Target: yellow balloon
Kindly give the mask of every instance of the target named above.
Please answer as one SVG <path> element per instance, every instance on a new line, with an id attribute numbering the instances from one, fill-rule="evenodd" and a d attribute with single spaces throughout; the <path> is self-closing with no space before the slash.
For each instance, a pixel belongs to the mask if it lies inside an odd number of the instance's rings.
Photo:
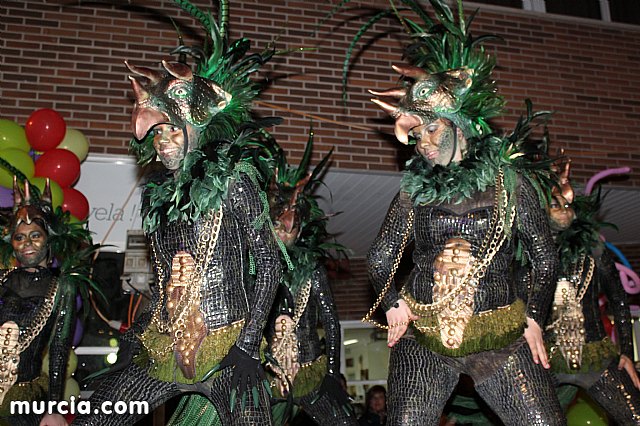
<path id="1" fill-rule="evenodd" d="M 52 200 L 52 206 L 54 209 L 62 205 L 64 198 L 64 194 L 62 189 L 59 184 L 54 181 L 50 179 L 50 185 Z M 29 179 L 31 184 L 39 189 L 41 193 L 44 191 L 46 183 L 46 178 L 42 177 L 34 177 Z"/>
<path id="2" fill-rule="evenodd" d="M 74 349 L 70 350 L 69 356 L 67 364 L 66 377 L 69 378 L 74 374 L 77 368 L 78 362 L 78 358 L 74 350 L 72 350 Z"/>
<path id="3" fill-rule="evenodd" d="M 0 119 L 0 149 L 15 148 L 23 151 L 28 152 L 31 148 L 26 137 L 25 131 L 23 127 L 12 121 L 5 119 Z"/>
<path id="4" fill-rule="evenodd" d="M 63 396 L 64 400 L 70 402 L 71 396 L 75 396 L 76 400 L 80 397 L 80 388 L 78 382 L 72 378 L 68 378 L 65 383 L 64 394 Z"/>
<path id="5" fill-rule="evenodd" d="M 35 168 L 33 160 L 27 152 L 14 148 L 0 149 L 0 158 L 21 172 L 30 180 L 34 176 Z M 13 188 L 13 173 L 0 164 L 0 185 L 9 188 Z"/>
<path id="6" fill-rule="evenodd" d="M 70 378 L 75 372 L 77 368 L 78 360 L 77 356 L 74 350 L 72 348 L 69 353 L 69 357 L 67 362 L 66 379 Z M 49 354 L 47 350 L 44 356 L 42 366 L 42 372 L 47 375 L 49 375 Z"/>
<path id="7" fill-rule="evenodd" d="M 66 133 L 63 139 L 57 147 L 57 148 L 61 149 L 65 149 L 70 151 L 74 153 L 78 158 L 81 163 L 87 158 L 89 148 L 89 144 L 85 136 L 77 129 L 67 128 Z"/>
<path id="8" fill-rule="evenodd" d="M 49 358 L 48 347 L 43 358 L 42 367 L 41 369 L 44 374 L 49 375 Z"/>

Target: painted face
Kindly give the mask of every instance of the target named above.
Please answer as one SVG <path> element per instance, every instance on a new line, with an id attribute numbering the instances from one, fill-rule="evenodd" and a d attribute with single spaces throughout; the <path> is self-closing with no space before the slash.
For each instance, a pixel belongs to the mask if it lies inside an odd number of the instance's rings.
<path id="1" fill-rule="evenodd" d="M 154 127 L 153 132 L 154 136 L 153 143 L 154 148 L 164 166 L 169 170 L 177 170 L 185 155 L 184 148 L 185 140 L 182 128 L 169 124 L 161 124 Z"/>
<path id="2" fill-rule="evenodd" d="M 16 229 L 12 236 L 11 242 L 16 258 L 22 267 L 46 266 L 47 260 L 47 242 L 48 238 L 46 233 L 39 225 L 34 222 L 29 224 L 22 222 Z"/>
<path id="3" fill-rule="evenodd" d="M 453 161 L 458 163 L 462 158 L 462 150 L 466 145 L 466 140 L 460 131 L 457 136 L 458 140 L 454 142 L 454 128 L 450 122 L 444 119 L 440 118 L 432 122 L 415 127 L 411 131 L 413 136 L 416 140 L 416 149 L 430 164 L 446 166 Z"/>
<path id="4" fill-rule="evenodd" d="M 558 232 L 567 229 L 571 224 L 575 218 L 575 213 L 570 204 L 560 195 L 555 195 L 552 199 L 549 205 L 548 211 L 550 225 L 552 230 Z"/>
<path id="5" fill-rule="evenodd" d="M 301 232 L 299 215 L 295 207 L 286 206 L 282 211 L 278 213 L 272 218 L 274 227 L 276 234 L 285 245 L 285 246 L 289 248 L 294 246 Z"/>

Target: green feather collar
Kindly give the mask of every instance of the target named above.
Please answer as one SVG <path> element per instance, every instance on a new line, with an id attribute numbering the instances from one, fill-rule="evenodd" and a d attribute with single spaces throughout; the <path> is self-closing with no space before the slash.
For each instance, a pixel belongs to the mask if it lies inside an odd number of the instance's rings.
<path id="1" fill-rule="evenodd" d="M 423 204 L 460 203 L 465 199 L 471 197 L 474 193 L 483 191 L 495 184 L 496 173 L 500 165 L 509 162 L 501 160 L 501 153 L 504 149 L 502 141 L 494 137 L 488 137 L 481 139 L 471 139 L 470 148 L 464 159 L 457 163 L 452 163 L 446 167 L 438 165 L 433 167 L 419 154 L 409 160 L 401 184 L 402 190 L 409 193 L 415 205 Z"/>
<path id="2" fill-rule="evenodd" d="M 145 195 L 147 207 L 143 214 L 143 227 L 146 232 L 153 232 L 163 223 L 170 223 L 176 221 L 194 222 L 207 211 L 219 208 L 226 197 L 231 180 L 238 177 L 237 157 L 229 155 L 229 148 L 225 147 L 215 151 L 213 155 L 207 156 L 201 149 L 195 149 L 186 155 L 178 176 L 166 176 L 162 182 L 149 182 L 146 186 Z"/>
<path id="3" fill-rule="evenodd" d="M 600 204 L 600 188 L 591 195 L 580 195 L 576 196 L 572 204 L 576 217 L 569 228 L 559 233 L 556 239 L 560 261 L 560 272 L 564 274 L 570 273 L 575 265 L 582 256 L 591 254 L 593 250 L 601 249 L 603 245 L 600 235 L 601 227 L 611 225 L 597 220 Z"/>
<path id="4" fill-rule="evenodd" d="M 294 267 L 292 270 L 286 270 L 284 276 L 284 282 L 293 296 L 297 295 L 299 290 L 304 286 L 311 277 L 318 263 L 319 259 L 318 253 L 316 253 L 312 250 L 305 248 L 295 246 L 287 250 L 289 256 Z"/>

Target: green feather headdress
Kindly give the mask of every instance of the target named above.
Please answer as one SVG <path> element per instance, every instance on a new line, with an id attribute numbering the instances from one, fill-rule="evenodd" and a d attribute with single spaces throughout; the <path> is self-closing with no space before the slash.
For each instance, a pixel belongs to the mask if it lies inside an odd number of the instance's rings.
<path id="1" fill-rule="evenodd" d="M 599 185 L 596 190 L 589 195 L 577 195 L 571 205 L 575 213 L 576 217 L 568 228 L 559 233 L 556 240 L 560 261 L 560 271 L 563 273 L 568 273 L 578 261 L 581 256 L 590 254 L 595 249 L 603 247 L 603 242 L 600 238 L 600 232 L 603 226 L 608 226 L 615 227 L 615 225 L 600 221 L 598 216 L 602 200 L 601 193 L 601 188 Z"/>
<path id="2" fill-rule="evenodd" d="M 204 12 L 187 0 L 174 0 L 177 5 L 187 12 L 200 23 L 206 34 L 205 44 L 201 47 L 181 45 L 173 50 L 171 54 L 179 54 L 181 62 L 185 62 L 188 55 L 195 60 L 193 75 L 199 78 L 212 81 L 230 96 L 224 107 L 209 120 L 202 130 L 199 147 L 211 141 L 234 139 L 238 134 L 238 127 L 242 124 L 253 120 L 251 116 L 252 101 L 260 94 L 261 86 L 250 79 L 251 75 L 258 71 L 276 52 L 272 45 L 268 46 L 260 53 L 248 54 L 251 43 L 246 37 L 231 42 L 227 35 L 228 23 L 228 0 L 219 0 L 219 18 L 217 22 L 210 13 Z M 154 137 L 150 134 L 141 140 L 131 139 L 130 150 L 138 157 L 140 164 L 147 164 L 154 159 L 155 153 L 152 143 Z M 135 72 L 144 76 L 159 76 L 155 72 L 142 68 L 129 66 Z"/>
<path id="3" fill-rule="evenodd" d="M 345 254 L 347 250 L 344 246 L 329 241 L 331 237 L 326 228 L 329 218 L 319 206 L 314 193 L 322 181 L 332 150 L 309 172 L 309 168 L 313 146 L 313 130 L 311 129 L 306 147 L 300 163 L 297 167 L 291 166 L 287 162 L 285 153 L 280 149 L 276 149 L 273 153 L 274 172 L 271 181 L 269 192 L 270 204 L 275 208 L 271 215 L 277 215 L 279 208 L 282 204 L 295 205 L 300 221 L 300 233 L 294 244 L 286 249 L 294 267 L 293 270 L 287 271 L 285 279 L 289 288 L 294 294 L 308 279 L 319 261 L 333 257 L 333 253 Z"/>
<path id="4" fill-rule="evenodd" d="M 127 64 L 131 71 L 148 79 L 152 83 L 146 87 L 135 78 L 131 78 L 137 100 L 134 110 L 134 133 L 139 137 L 148 132 L 141 141 L 133 139 L 130 144 L 131 151 L 137 156 L 141 164 L 148 164 L 156 155 L 153 145 L 153 134 L 147 130 L 154 125 L 168 122 L 185 128 L 188 123 L 198 130 L 197 140 L 190 142 L 177 174 L 171 178 L 164 176 L 147 184 L 147 207 L 143 214 L 143 228 L 148 232 L 154 231 L 164 222 L 197 220 L 203 212 L 218 208 L 226 196 L 229 182 L 243 172 L 259 178 L 260 159 L 252 154 L 256 148 L 264 144 L 269 145 L 271 137 L 264 128 L 277 123 L 279 119 L 257 120 L 251 116 L 252 102 L 260 93 L 260 85 L 253 82 L 250 77 L 276 52 L 271 46 L 260 53 L 249 54 L 250 41 L 244 38 L 231 42 L 228 38 L 228 1 L 219 0 L 219 21 L 186 0 L 175 0 L 176 4 L 196 19 L 205 31 L 206 39 L 204 47 L 181 45 L 171 53 L 179 55 L 180 61 L 176 63 L 162 62 L 166 72 L 161 73 Z M 173 92 L 172 80 L 184 84 L 186 93 L 182 95 Z M 187 55 L 196 61 L 193 70 L 185 64 Z"/>
<path id="5" fill-rule="evenodd" d="M 412 40 L 405 50 L 405 57 L 412 66 L 396 67 L 396 71 L 416 81 L 402 88 L 373 94 L 383 96 L 402 97 L 401 106 L 402 112 L 431 118 L 441 117 L 449 119 L 462 129 L 467 138 L 490 134 L 492 130 L 487 120 L 500 114 L 504 104 L 503 98 L 499 96 L 491 74 L 495 66 L 495 58 L 485 52 L 482 43 L 499 37 L 492 35 L 485 35 L 474 38 L 469 30 L 476 13 L 465 20 L 461 0 L 457 1 L 458 13 L 457 18 L 447 4 L 440 0 L 429 0 L 438 21 L 433 20 L 416 0 L 400 0 L 407 7 L 398 8 L 392 0 L 390 9 L 380 11 L 361 27 L 349 46 L 343 67 L 343 97 L 346 96 L 347 75 L 352 52 L 359 39 L 376 23 L 387 17 L 395 17 Z M 404 15 L 407 10 L 413 12 L 422 23 Z"/>

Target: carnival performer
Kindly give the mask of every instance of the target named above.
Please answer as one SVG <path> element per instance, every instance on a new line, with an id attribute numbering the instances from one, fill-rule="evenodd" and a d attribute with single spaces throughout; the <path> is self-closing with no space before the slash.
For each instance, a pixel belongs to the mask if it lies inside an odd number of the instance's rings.
<path id="1" fill-rule="evenodd" d="M 443 1 L 429 0 L 440 22 L 435 24 L 416 2 L 408 2 L 425 22 L 425 29 L 393 12 L 411 32 L 415 42 L 405 51 L 411 65 L 393 66 L 405 79 L 406 86 L 372 94 L 399 100 L 397 105 L 378 99 L 373 100 L 395 119 L 395 135 L 401 143 L 415 142 L 417 154 L 407 164 L 399 192 L 391 204 L 380 231 L 368 253 L 369 273 L 378 298 L 365 320 L 380 306 L 385 310 L 388 327 L 388 345 L 391 349 L 388 382 L 388 425 L 438 424 L 442 411 L 462 372 L 473 378 L 478 393 L 507 424 L 566 424 L 555 393 L 541 331 L 552 299 L 558 261 L 538 189 L 536 173 L 542 173 L 520 151 L 524 131 L 520 122 L 513 133 L 504 137 L 495 136 L 487 120 L 499 114 L 503 104 L 491 75 L 496 61 L 481 48 L 480 41 L 472 37 L 464 19 L 461 1 L 457 1 L 459 20 Z M 517 298 L 516 281 L 512 273 L 517 240 L 531 257 L 532 288 L 528 304 Z M 414 269 L 401 291 L 397 292 L 393 276 L 405 246 L 412 240 Z"/>
<path id="2" fill-rule="evenodd" d="M 89 232 L 83 224 L 70 222 L 70 213 L 63 214 L 60 209 L 53 211 L 48 179 L 42 195 L 24 179 L 24 186 L 14 177 L 14 204 L 11 216 L 3 226 L 0 247 L 0 256 L 5 269 L 0 270 L 0 342 L 2 349 L 0 356 L 0 425 L 63 425 L 67 423 L 62 415 L 55 412 L 37 415 L 32 412 L 33 405 L 21 413 L 11 413 L 12 402 L 28 403 L 44 400 L 44 412 L 50 411 L 49 402 L 63 402 L 67 368 L 76 322 L 76 297 L 82 293 L 87 294 L 92 253 L 94 249 Z M 43 360 L 48 349 L 48 375 L 43 372 Z M 11 263 L 17 266 L 8 268 Z"/>
<path id="3" fill-rule="evenodd" d="M 224 425 L 271 425 L 269 390 L 261 364 L 262 335 L 281 274 L 281 264 L 269 217 L 266 196 L 259 191 L 258 172 L 243 156 L 243 142 L 258 137 L 257 126 L 250 114 L 250 103 L 260 90 L 248 77 L 273 55 L 271 50 L 246 56 L 251 43 L 245 38 L 230 43 L 226 36 L 228 4 L 220 3 L 220 21 L 216 22 L 192 5 L 186 9 L 205 27 L 210 52 L 182 46 L 176 52 L 198 58 L 195 72 L 183 62 L 163 62 L 161 72 L 128 64 L 136 100 L 133 113 L 134 150 L 142 162 L 149 162 L 156 154 L 167 171 L 146 185 L 143 203 L 143 226 L 148 236 L 157 282 L 150 307 L 123 337 L 119 357 L 124 357 L 124 368 L 108 376 L 91 398 L 97 405 L 104 400 L 147 401 L 151 410 L 182 392 L 196 392 L 210 399 Z M 78 418 L 74 424 L 129 425 L 142 416 L 131 413 L 127 415 L 98 415 Z"/>
<path id="4" fill-rule="evenodd" d="M 633 362 L 633 347 L 631 317 L 626 295 L 613 260 L 600 238 L 600 224 L 597 219 L 599 211 L 599 191 L 586 195 L 575 195 L 569 179 L 570 161 L 563 157 L 560 161 L 558 186 L 554 187 L 548 211 L 550 225 L 553 232 L 560 259 L 560 266 L 552 311 L 549 320 L 547 339 L 551 349 L 549 353 L 552 369 L 560 383 L 580 387 L 605 410 L 608 415 L 619 425 L 640 425 L 640 381 Z M 600 314 L 599 299 L 602 294 L 606 296 L 617 334 L 617 346 L 608 338 Z"/>
<path id="5" fill-rule="evenodd" d="M 270 352 L 277 364 L 271 366 L 277 377 L 271 384 L 275 389 L 274 395 L 292 396 L 294 404 L 302 408 L 318 425 L 357 425 L 357 420 L 351 408 L 349 399 L 340 382 L 340 360 L 341 340 L 340 325 L 323 260 L 329 259 L 329 250 L 347 250 L 340 245 L 327 241 L 329 236 L 326 230 L 327 216 L 318 205 L 313 193 L 321 181 L 330 152 L 311 172 L 307 173 L 312 151 L 313 131 L 311 133 L 299 167 L 291 167 L 287 162 L 284 152 L 280 150 L 275 157 L 276 166 L 269 189 L 270 211 L 276 234 L 286 247 L 292 268 L 286 270 L 272 316 L 275 320 L 271 327 Z M 323 352 L 317 327 L 319 319 L 324 330 L 326 353 Z"/>
<path id="6" fill-rule="evenodd" d="M 312 152 L 313 132 L 312 131 L 299 167 L 290 167 L 280 145 L 270 144 L 267 150 L 269 179 L 268 194 L 271 216 L 276 236 L 282 244 L 283 265 L 287 266 L 273 306 L 265 333 L 269 344 L 268 372 L 272 374 L 271 387 L 274 398 L 272 404 L 274 425 L 288 425 L 293 407 L 300 408 L 318 424 L 341 425 L 358 425 L 348 397 L 340 381 L 340 326 L 323 260 L 329 258 L 329 250 L 344 252 L 346 247 L 328 241 L 326 226 L 328 218 L 320 208 L 313 194 L 320 183 L 330 154 L 325 157 L 311 172 L 307 173 Z M 209 401 L 199 396 L 192 395 L 187 399 L 182 399 L 171 420 L 170 425 L 218 424 L 219 420 Z M 317 327 L 319 319 L 325 332 L 326 354 L 323 351 Z"/>

